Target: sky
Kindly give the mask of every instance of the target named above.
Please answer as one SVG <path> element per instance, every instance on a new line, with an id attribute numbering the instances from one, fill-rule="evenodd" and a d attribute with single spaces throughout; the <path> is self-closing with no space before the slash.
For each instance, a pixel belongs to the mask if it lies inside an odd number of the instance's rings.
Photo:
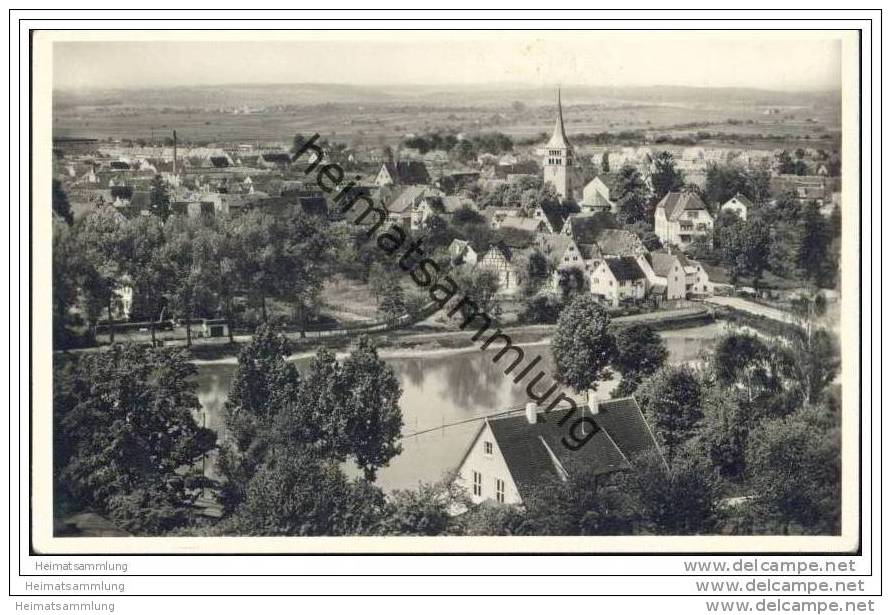
<path id="1" fill-rule="evenodd" d="M 125 40 L 62 42 L 53 43 L 53 87 L 63 90 L 233 84 L 288 83 L 331 83 L 361 85 L 507 85 L 550 86 L 556 83 L 590 86 L 644 86 L 749 87 L 779 90 L 839 90 L 841 83 L 841 45 L 831 32 L 599 32 L 595 31 L 461 32 L 316 32 L 242 33 L 204 32 L 217 40 L 138 40 L 159 34 L 146 31 L 124 35 Z M 218 40 L 222 37 L 249 37 L 254 40 Z M 190 35 L 179 33 L 166 35 L 181 38 Z"/>

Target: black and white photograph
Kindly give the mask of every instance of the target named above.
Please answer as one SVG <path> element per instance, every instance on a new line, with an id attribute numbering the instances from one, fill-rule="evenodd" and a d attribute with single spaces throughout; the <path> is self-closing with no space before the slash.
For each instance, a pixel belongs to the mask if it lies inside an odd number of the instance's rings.
<path id="1" fill-rule="evenodd" d="M 43 376 L 34 382 L 32 451 L 37 551 L 167 553 L 189 544 L 195 551 L 391 553 L 856 551 L 860 532 L 860 169 L 856 101 L 859 94 L 857 34 L 828 30 L 555 31 L 370 31 L 38 32 L 35 117 L 34 258 L 43 274 L 32 286 Z"/>

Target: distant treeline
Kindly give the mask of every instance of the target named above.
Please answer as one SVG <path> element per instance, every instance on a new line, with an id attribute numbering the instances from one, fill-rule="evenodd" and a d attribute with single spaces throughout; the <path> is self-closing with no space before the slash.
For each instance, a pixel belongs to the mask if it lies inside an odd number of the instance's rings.
<path id="1" fill-rule="evenodd" d="M 495 154 L 500 154 L 512 151 L 514 143 L 511 137 L 499 132 L 489 132 L 459 137 L 457 133 L 436 131 L 407 138 L 403 141 L 403 145 L 408 148 L 416 149 L 422 154 L 432 151 L 450 151 L 455 150 L 464 157 L 469 157 L 484 153 Z"/>

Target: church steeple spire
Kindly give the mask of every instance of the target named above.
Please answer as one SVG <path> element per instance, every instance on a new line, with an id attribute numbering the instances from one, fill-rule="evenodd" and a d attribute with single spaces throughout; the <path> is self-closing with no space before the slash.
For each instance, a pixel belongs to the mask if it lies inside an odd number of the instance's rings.
<path id="1" fill-rule="evenodd" d="M 553 134 L 548 142 L 540 151 L 543 157 L 543 178 L 545 182 L 552 184 L 561 198 L 565 200 L 572 198 L 572 172 L 574 153 L 565 132 L 562 110 L 561 91 L 558 86 L 557 93 L 557 116 Z"/>
<path id="2" fill-rule="evenodd" d="M 561 90 L 558 85 L 557 92 L 557 116 L 553 134 L 547 145 L 550 148 L 569 148 L 570 145 L 565 133 L 562 110 L 561 95 Z"/>

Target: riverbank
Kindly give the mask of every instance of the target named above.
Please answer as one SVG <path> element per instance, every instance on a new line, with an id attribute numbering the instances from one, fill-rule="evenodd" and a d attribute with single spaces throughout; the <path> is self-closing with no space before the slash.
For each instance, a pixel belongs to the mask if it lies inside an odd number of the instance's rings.
<path id="1" fill-rule="evenodd" d="M 427 327 L 413 327 L 370 334 L 377 346 L 380 356 L 384 358 L 397 358 L 445 355 L 479 351 L 481 340 L 473 340 L 474 330 L 469 329 L 464 331 L 455 329 L 432 331 Z M 666 330 L 692 327 L 710 323 L 714 321 L 711 311 L 703 307 L 684 308 L 613 318 L 613 326 L 619 327 L 634 324 L 647 324 L 658 330 Z M 500 330 L 510 337 L 514 344 L 521 346 L 532 346 L 549 344 L 556 325 L 547 324 L 506 327 Z M 223 364 L 236 362 L 240 347 L 249 340 L 251 336 L 243 336 L 248 339 L 231 344 L 192 347 L 192 353 L 196 364 Z M 337 353 L 345 353 L 352 342 L 351 337 L 301 339 L 298 334 L 289 337 L 298 349 L 291 358 L 298 359 L 310 356 L 319 348 L 324 346 Z"/>
<path id="2" fill-rule="evenodd" d="M 454 328 L 443 330 L 422 323 L 403 328 L 361 332 L 374 340 L 382 357 L 387 358 L 433 356 L 478 351 L 482 340 L 473 340 L 474 329 L 461 330 Z M 646 324 L 657 330 L 679 329 L 697 326 L 714 322 L 714 311 L 703 305 L 617 317 L 612 320 L 613 326 L 618 327 L 636 324 Z M 241 349 L 252 340 L 252 335 L 236 335 L 234 343 L 225 338 L 205 340 L 192 345 L 189 350 L 196 365 L 235 364 Z M 346 353 L 356 335 L 318 336 L 303 336 L 298 332 L 284 333 L 296 349 L 291 358 L 295 360 L 312 355 L 321 347 L 326 347 L 336 353 Z M 500 330 L 510 337 L 514 344 L 528 346 L 548 344 L 555 328 L 553 324 L 505 326 Z M 101 350 L 102 346 L 90 348 L 56 352 L 70 353 L 95 352 Z M 185 347 L 178 343 L 167 346 Z"/>

